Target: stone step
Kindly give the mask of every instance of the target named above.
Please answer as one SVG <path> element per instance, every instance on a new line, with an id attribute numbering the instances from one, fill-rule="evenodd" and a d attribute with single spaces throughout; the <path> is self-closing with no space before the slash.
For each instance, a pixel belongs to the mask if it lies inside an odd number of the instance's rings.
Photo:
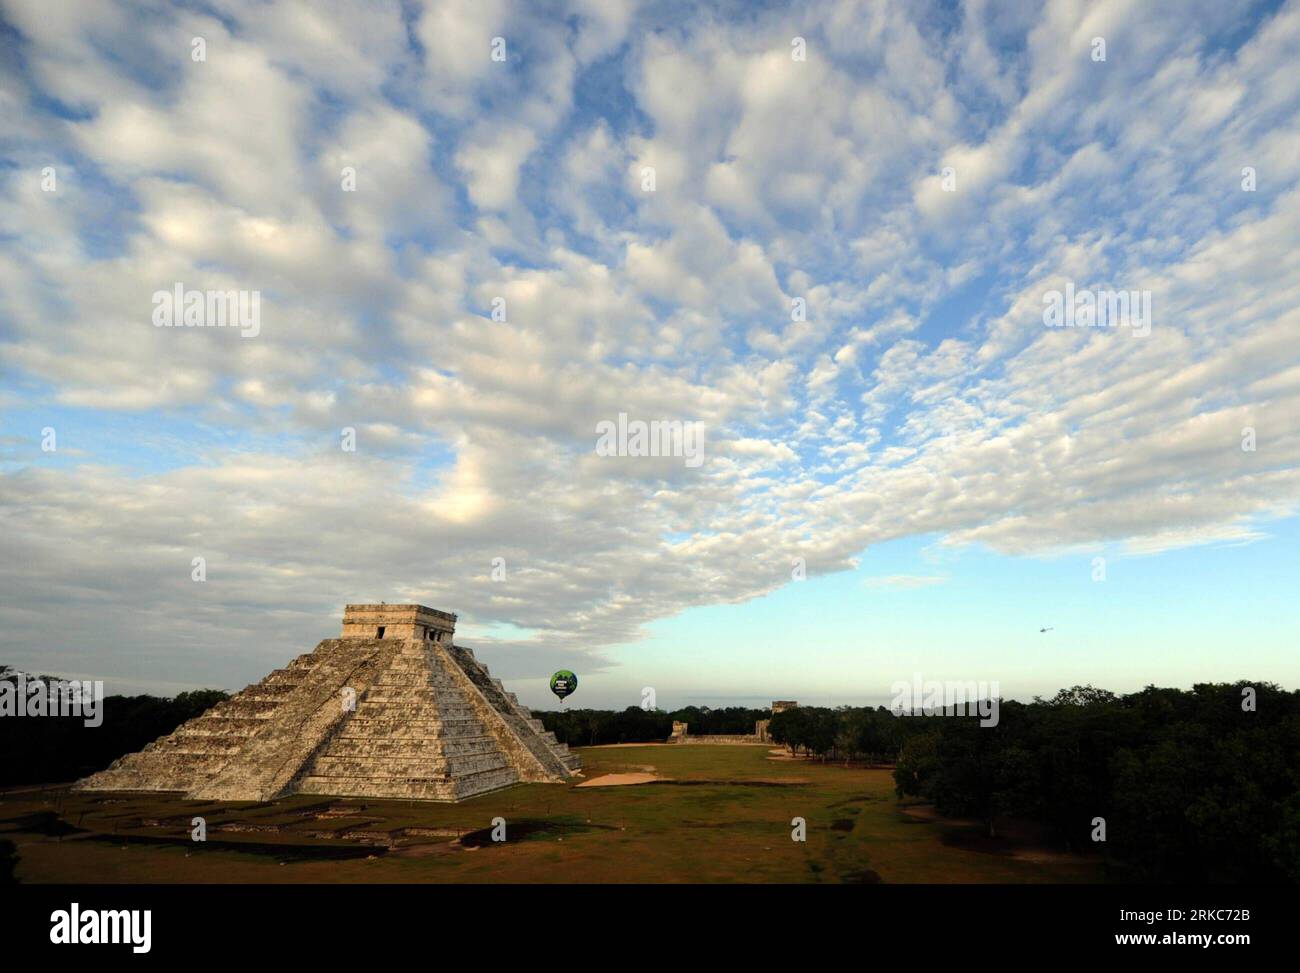
<path id="1" fill-rule="evenodd" d="M 457 778 L 403 778 L 375 777 L 342 779 L 323 776 L 310 776 L 303 779 L 298 786 L 298 793 L 330 796 L 343 794 L 347 796 L 379 798 L 455 801 L 507 787 L 519 782 L 518 774 L 511 768 L 486 771 Z"/>
<path id="2" fill-rule="evenodd" d="M 243 701 L 266 701 L 278 703 L 291 694 L 301 683 L 277 683 L 272 685 L 255 687 L 242 693 L 239 698 Z"/>
<path id="3" fill-rule="evenodd" d="M 400 705 L 387 704 L 380 706 L 364 703 L 358 706 L 353 719 L 373 721 L 408 722 L 422 721 L 451 723 L 477 719 L 477 714 L 468 706 L 442 707 L 427 705 L 419 707 L 404 707 Z"/>
<path id="4" fill-rule="evenodd" d="M 395 754 L 408 754 L 422 758 L 439 756 L 496 752 L 498 748 L 495 738 L 481 733 L 476 736 L 402 739 L 355 736 L 346 733 L 331 740 L 324 754 L 334 757 L 387 756 Z"/>
<path id="5" fill-rule="evenodd" d="M 452 782 L 457 801 L 507 787 L 520 782 L 519 773 L 512 768 L 500 771 L 490 771 L 458 778 Z"/>
<path id="6" fill-rule="evenodd" d="M 464 702 L 464 696 L 459 690 L 450 687 L 444 688 L 436 686 L 397 686 L 381 683 L 369 688 L 365 696 L 368 702 L 417 702 L 421 701 L 432 702 Z"/>
<path id="7" fill-rule="evenodd" d="M 408 668 L 399 665 L 391 668 L 381 676 L 380 682 L 384 684 L 420 683 L 422 684 L 451 685 L 450 681 L 441 671 L 431 671 L 426 663 L 412 663 Z"/>
<path id="8" fill-rule="evenodd" d="M 474 716 L 450 718 L 437 714 L 409 718 L 398 715 L 371 716 L 360 711 L 348 721 L 346 733 L 353 735 L 366 735 L 402 737 L 438 735 L 444 735 L 450 732 L 461 733 L 468 729 L 475 729 L 479 732 L 483 731 L 482 723 Z"/>
<path id="9" fill-rule="evenodd" d="M 405 778 L 424 778 L 457 777 L 510 767 L 504 754 L 497 751 L 471 755 L 440 757 L 421 757 L 412 755 L 348 757 L 322 756 L 315 760 L 308 776 L 342 779 Z"/>
<path id="10" fill-rule="evenodd" d="M 304 778 L 298 783 L 297 792 L 301 794 L 329 796 L 364 797 L 379 799 L 407 799 L 452 802 L 458 799 L 453 784 L 448 780 L 417 780 L 361 779 L 352 778 L 338 779 L 312 776 Z"/>
<path id="11" fill-rule="evenodd" d="M 226 717 L 209 715 L 197 718 L 186 725 L 186 733 L 207 734 L 223 736 L 230 735 L 239 735 L 246 738 L 265 724 L 265 717 Z"/>
<path id="12" fill-rule="evenodd" d="M 280 700 L 257 700 L 241 694 L 217 704 L 208 712 L 210 716 L 247 718 L 259 716 L 270 716 L 281 704 Z"/>
<path id="13" fill-rule="evenodd" d="M 238 752 L 246 738 L 212 734 L 178 733 L 168 738 L 170 749 L 187 753 L 217 753 L 232 754 Z"/>

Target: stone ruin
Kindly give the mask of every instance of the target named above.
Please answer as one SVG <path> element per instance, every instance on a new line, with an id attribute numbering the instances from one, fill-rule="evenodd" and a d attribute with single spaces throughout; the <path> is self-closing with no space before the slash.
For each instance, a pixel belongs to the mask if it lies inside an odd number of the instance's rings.
<path id="1" fill-rule="evenodd" d="M 771 719 L 756 721 L 755 735 L 760 742 L 767 743 L 773 742 L 770 735 L 770 727 Z M 771 705 L 771 711 L 773 715 L 797 708 L 797 701 L 783 700 L 774 700 Z"/>
<path id="2" fill-rule="evenodd" d="M 745 735 L 716 735 L 690 736 L 688 722 L 673 721 L 671 734 L 667 741 L 671 744 L 701 743 L 708 744 L 767 744 L 772 743 L 769 730 L 771 719 L 756 721 L 754 734 Z M 799 707 L 797 701 L 773 701 L 771 711 L 775 714 Z"/>
<path id="3" fill-rule="evenodd" d="M 456 615 L 417 605 L 346 605 L 341 638 L 323 640 L 317 647 L 141 750 L 78 782 L 74 789 L 86 791 L 177 791 L 194 800 L 263 801 L 292 794 L 428 800 L 454 802 L 523 782 L 558 782 L 577 772 L 582 763 L 476 660 L 472 650 L 453 644 Z"/>

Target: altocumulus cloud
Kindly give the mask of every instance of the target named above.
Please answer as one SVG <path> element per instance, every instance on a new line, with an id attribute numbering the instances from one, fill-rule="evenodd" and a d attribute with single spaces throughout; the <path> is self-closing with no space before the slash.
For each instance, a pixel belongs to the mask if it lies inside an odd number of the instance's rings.
<path id="1" fill-rule="evenodd" d="M 503 675 L 538 675 L 560 659 L 599 668 L 601 647 L 635 640 L 645 624 L 691 606 L 746 600 L 789 582 L 792 556 L 814 574 L 846 569 L 869 544 L 922 533 L 1017 554 L 1114 541 L 1140 552 L 1252 538 L 1300 498 L 1300 153 L 1296 153 L 1300 7 L 1060 2 L 993 13 L 976 3 L 936 31 L 902 3 L 813 3 L 729 19 L 676 5 L 578 2 L 562 15 L 502 1 L 390 5 L 224 2 L 218 8 L 10 0 L 4 4 L 0 301 L 4 425 L 0 631 L 11 660 L 132 679 L 233 684 L 329 631 L 348 597 L 415 598 L 452 609 L 506 660 Z M 1044 328 L 1041 296 L 1064 283 L 1151 291 L 1150 335 Z M 175 285 L 262 293 L 260 335 L 151 328 L 149 294 Z M 596 423 L 619 416 L 703 422 L 706 462 L 603 461 L 593 453 Z M 58 429 L 58 453 L 40 451 L 44 426 Z M 208 582 L 190 581 L 192 557 L 206 557 Z M 1107 61 L 1090 58 L 1095 33 L 1108 39 Z M 1258 431 L 1255 452 L 1239 449 L 1243 426 Z M 339 448 L 343 428 L 355 429 L 356 451 Z"/>

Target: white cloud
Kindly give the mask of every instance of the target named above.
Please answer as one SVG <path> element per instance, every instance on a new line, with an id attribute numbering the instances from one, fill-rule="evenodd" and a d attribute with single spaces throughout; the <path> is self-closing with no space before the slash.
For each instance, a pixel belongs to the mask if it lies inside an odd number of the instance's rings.
<path id="1" fill-rule="evenodd" d="M 481 209 L 497 210 L 508 208 L 514 204 L 519 181 L 519 169 L 538 143 L 534 132 L 522 127 L 508 127 L 503 129 L 495 125 L 481 127 L 483 134 L 470 140 L 456 156 L 456 163 L 465 174 L 466 188 L 473 203 Z"/>
<path id="2" fill-rule="evenodd" d="M 790 61 L 788 15 L 767 10 L 733 23 L 700 13 L 658 31 L 653 8 L 580 2 L 566 21 L 521 3 L 428 3 L 414 18 L 342 4 L 226 4 L 222 21 L 177 8 L 142 26 L 127 7 L 9 6 L 28 67 L 5 66 L 0 133 L 13 148 L 0 207 L 0 327 L 6 405 L 94 410 L 107 442 L 67 444 L 95 462 L 63 465 L 19 445 L 0 472 L 9 644 L 38 644 L 59 616 L 117 666 L 120 644 L 142 645 L 136 676 L 212 679 L 232 625 L 251 639 L 236 663 L 249 678 L 347 599 L 410 597 L 452 608 L 483 631 L 528 630 L 533 638 L 499 645 L 519 662 L 636 639 L 643 625 L 693 606 L 745 600 L 784 585 L 796 553 L 814 573 L 847 569 L 866 545 L 922 533 L 1018 555 L 1114 541 L 1134 553 L 1249 540 L 1300 504 L 1300 286 L 1297 50 L 1300 10 L 1284 6 L 1232 51 L 1218 42 L 1236 15 L 1206 2 L 1192 16 L 1153 5 L 1053 3 L 1037 14 L 973 3 L 947 36 L 920 27 L 907 4 L 812 4 L 799 17 L 810 60 Z M 1041 293 L 1065 280 L 1152 290 L 1158 315 L 1150 336 L 1043 328 Z M 261 336 L 152 329 L 148 295 L 173 283 L 263 291 Z M 595 457 L 595 422 L 619 415 L 705 422 L 706 465 Z M 194 551 L 210 553 L 210 587 L 192 587 L 186 566 Z M 945 195 L 933 182 L 943 164 L 957 168 L 959 193 Z M 1086 57 L 1096 31 L 1111 38 L 1107 63 Z M 943 579 L 892 575 L 867 582 L 893 588 Z M 187 36 L 208 38 L 208 62 L 190 62 Z M 56 163 L 60 192 L 40 192 L 37 173 Z M 508 585 L 486 579 L 494 556 L 511 564 Z M 1259 191 L 1240 192 L 1241 166 L 1258 167 Z M 358 429 L 358 453 L 337 450 L 342 427 Z M 122 442 L 143 425 L 167 444 Z M 341 191 L 339 169 L 357 168 L 358 192 Z M 640 191 L 640 166 L 656 167 L 656 192 Z M 507 38 L 508 61 L 489 59 L 496 35 Z M 1242 427 L 1257 430 L 1257 451 L 1241 451 Z M 181 655 L 169 625 L 182 604 Z M 806 300 L 806 320 L 791 319 L 791 298 Z"/>

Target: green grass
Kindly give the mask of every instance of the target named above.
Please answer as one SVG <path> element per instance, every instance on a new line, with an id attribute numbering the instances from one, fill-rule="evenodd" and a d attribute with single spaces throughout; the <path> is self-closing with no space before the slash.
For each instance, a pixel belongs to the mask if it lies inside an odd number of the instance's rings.
<path id="1" fill-rule="evenodd" d="M 575 788 L 576 783 L 523 785 L 454 805 L 301 796 L 264 804 L 216 804 L 155 795 L 83 795 L 59 791 L 6 795 L 0 802 L 0 834 L 18 845 L 18 878 L 25 882 L 540 882 L 1070 882 L 1103 880 L 1096 860 L 1047 855 L 1025 861 L 1023 849 L 982 843 L 977 831 L 964 826 L 915 820 L 901 811 L 889 772 L 771 759 L 763 746 L 687 746 L 583 749 L 584 779 L 650 767 L 674 781 L 608 788 Z M 446 836 L 400 837 L 402 828 L 443 829 L 467 834 L 489 828 L 497 816 L 507 819 L 507 843 L 470 840 L 471 849 Z M 197 814 L 207 819 L 208 842 L 189 841 L 190 818 Z M 372 845 L 342 835 L 351 829 L 392 834 Z M 793 817 L 807 820 L 807 842 L 791 841 Z M 331 808 L 356 814 L 316 820 L 303 812 Z M 222 831 L 222 824 L 279 830 Z M 314 837 L 311 832 L 333 832 L 338 838 Z"/>

